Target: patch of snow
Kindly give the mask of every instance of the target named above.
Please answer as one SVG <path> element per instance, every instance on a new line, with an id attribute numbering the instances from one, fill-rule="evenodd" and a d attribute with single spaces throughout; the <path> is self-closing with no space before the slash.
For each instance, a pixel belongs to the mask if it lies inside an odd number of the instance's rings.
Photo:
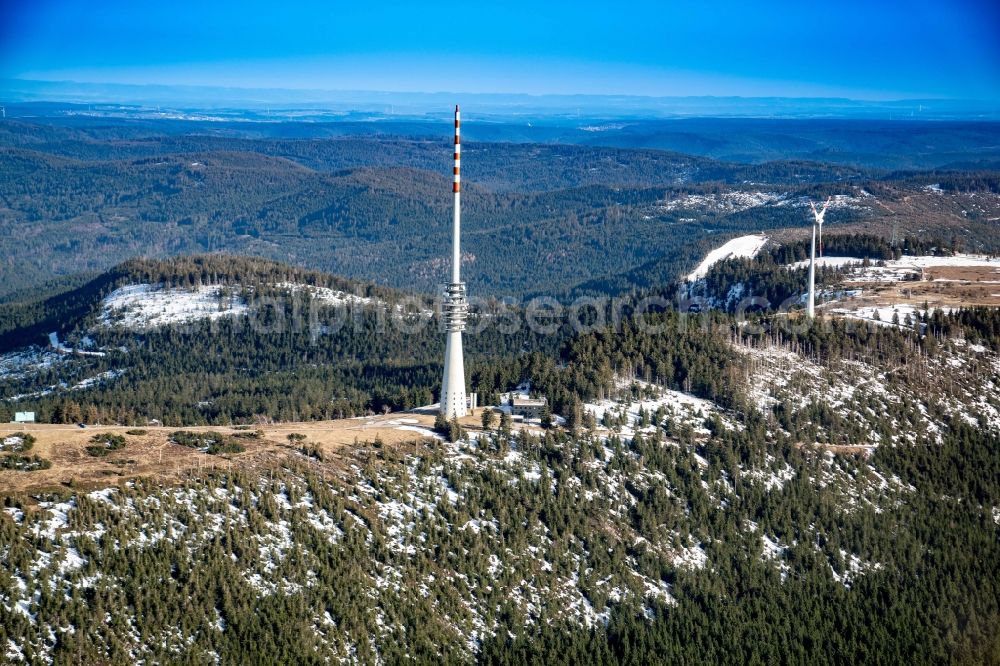
<path id="1" fill-rule="evenodd" d="M 105 352 L 93 351 L 88 351 L 77 348 L 78 349 L 71 348 L 60 342 L 57 332 L 50 332 L 48 335 L 50 346 L 57 352 L 65 354 L 72 354 L 74 353 L 82 355 L 102 357 L 105 356 Z"/>
<path id="2" fill-rule="evenodd" d="M 444 437 L 441 435 L 428 428 L 411 425 L 401 425 L 394 428 L 397 430 L 420 433 L 422 436 L 436 439 L 444 441 Z"/>
<path id="3" fill-rule="evenodd" d="M 25 661 L 25 657 L 21 648 L 13 639 L 8 639 L 7 649 L 5 653 L 6 660 L 14 661 Z"/>
<path id="4" fill-rule="evenodd" d="M 293 293 L 299 293 L 303 292 L 307 293 L 314 299 L 326 304 L 338 306 L 342 306 L 352 304 L 369 304 L 375 301 L 371 298 L 363 297 L 345 292 L 324 287 L 287 282 L 276 283 L 275 287 L 286 289 Z"/>
<path id="5" fill-rule="evenodd" d="M 100 501 L 108 504 L 114 507 L 115 503 L 112 498 L 117 492 L 117 488 L 106 488 L 99 490 L 90 492 L 87 496 L 90 500 Z"/>
<path id="6" fill-rule="evenodd" d="M 911 317 L 911 325 L 916 322 L 922 310 L 911 304 L 901 304 L 893 306 L 864 306 L 853 308 L 845 307 L 831 308 L 830 312 L 886 326 L 905 326 L 907 314 Z M 893 322 L 894 316 L 898 316 L 898 325 Z M 939 308 L 946 313 L 951 309 L 945 308 Z"/>
<path id="7" fill-rule="evenodd" d="M 80 555 L 76 548 L 71 546 L 66 548 L 65 547 L 63 559 L 59 566 L 59 570 L 64 574 L 67 572 L 82 568 L 86 564 L 86 560 Z"/>
<path id="8" fill-rule="evenodd" d="M 70 501 L 57 503 L 47 502 L 39 502 L 40 507 L 49 511 L 50 517 L 48 520 L 42 521 L 40 525 L 35 526 L 35 532 L 37 536 L 44 536 L 50 539 L 56 539 L 57 531 L 68 526 L 68 514 L 75 508 L 75 500 L 68 500 Z"/>
<path id="9" fill-rule="evenodd" d="M 765 489 L 769 491 L 783 488 L 786 483 L 794 478 L 795 474 L 794 469 L 785 463 L 783 468 L 777 472 L 767 471 L 763 469 L 755 469 L 749 474 L 752 478 L 763 482 Z"/>
<path id="10" fill-rule="evenodd" d="M 857 264 L 861 264 L 865 260 L 855 257 L 833 256 L 827 256 L 823 257 L 817 257 L 816 262 L 817 267 L 842 267 Z M 799 269 L 808 268 L 810 261 L 808 259 L 796 262 L 786 265 L 790 269 Z"/>
<path id="11" fill-rule="evenodd" d="M 613 415 L 624 413 L 626 418 L 626 424 L 619 429 L 620 434 L 626 437 L 633 437 L 638 427 L 640 432 L 654 431 L 659 424 L 653 424 L 644 428 L 639 428 L 640 411 L 644 410 L 651 418 L 662 406 L 668 417 L 687 423 L 697 432 L 705 433 L 704 419 L 712 414 L 719 414 L 724 424 L 730 427 L 737 427 L 723 415 L 723 411 L 716 403 L 682 392 L 637 380 L 620 380 L 617 387 L 624 392 L 635 383 L 644 394 L 634 401 L 626 394 L 618 400 L 606 400 L 595 403 L 586 403 L 582 405 L 584 411 L 593 414 L 599 424 L 604 417 L 605 413 L 609 412 Z"/>
<path id="12" fill-rule="evenodd" d="M 831 572 L 834 579 L 843 584 L 845 588 L 850 588 L 854 579 L 867 572 L 880 569 L 882 565 L 876 562 L 866 562 L 853 553 L 847 553 L 844 549 L 840 549 L 840 555 L 847 565 L 846 571 L 840 574 L 831 566 Z"/>
<path id="13" fill-rule="evenodd" d="M 680 567 L 684 567 L 692 569 L 701 569 L 706 567 L 708 559 L 707 554 L 701 546 L 688 547 L 683 549 L 674 557 L 674 565 Z"/>
<path id="14" fill-rule="evenodd" d="M 715 194 L 689 194 L 674 199 L 662 201 L 658 205 L 660 210 L 666 212 L 678 210 L 702 210 L 716 212 L 731 213 L 738 212 L 765 205 L 781 202 L 785 196 L 777 193 L 756 191 L 750 192 L 736 190 Z"/>
<path id="15" fill-rule="evenodd" d="M 845 279 L 850 282 L 896 282 L 920 278 L 923 269 L 945 267 L 995 268 L 1000 273 L 1000 258 L 970 254 L 957 254 L 950 256 L 904 256 L 899 259 L 873 262 L 868 266 L 855 268 Z"/>
<path id="16" fill-rule="evenodd" d="M 70 387 L 70 390 L 81 390 L 89 388 L 107 381 L 110 381 L 124 375 L 124 370 L 110 370 L 95 376 L 85 379 Z"/>
<path id="17" fill-rule="evenodd" d="M 37 371 L 49 368 L 65 360 L 64 355 L 36 346 L 32 346 L 27 348 L 10 352 L 0 355 L 0 379 L 4 380 L 11 379 L 16 379 Z"/>

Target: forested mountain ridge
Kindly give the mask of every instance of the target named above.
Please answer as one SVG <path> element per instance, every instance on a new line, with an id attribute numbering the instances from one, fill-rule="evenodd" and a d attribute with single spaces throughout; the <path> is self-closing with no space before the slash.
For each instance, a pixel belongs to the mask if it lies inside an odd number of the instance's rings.
<path id="1" fill-rule="evenodd" d="M 443 338 L 437 303 L 431 298 L 255 258 L 211 255 L 161 260 L 132 260 L 77 287 L 42 299 L 0 304 L 0 387 L 8 420 L 13 409 L 37 409 L 39 420 L 59 422 L 123 422 L 143 424 L 150 418 L 176 424 L 247 422 L 260 413 L 281 421 L 340 417 L 431 404 L 440 375 Z M 555 353 L 572 330 L 567 322 L 557 323 L 558 331 L 533 331 L 520 320 L 521 313 L 483 301 L 474 310 L 471 325 L 476 332 L 466 344 L 472 373 L 481 364 L 531 351 Z"/>
<path id="2" fill-rule="evenodd" d="M 596 184 L 620 187 L 642 187 L 712 181 L 737 183 L 752 179 L 778 183 L 795 183 L 846 180 L 877 175 L 881 171 L 802 160 L 778 161 L 751 165 L 734 163 L 663 150 L 537 143 L 479 142 L 470 140 L 465 148 L 470 164 L 462 166 L 471 180 L 492 191 L 547 191 Z M 361 137 L 278 139 L 236 137 L 209 133 L 162 134 L 154 123 L 143 131 L 120 137 L 106 127 L 83 128 L 76 130 L 13 121 L 0 127 L 0 145 L 11 151 L 34 152 L 87 162 L 127 162 L 147 158 L 161 158 L 173 155 L 203 155 L 217 153 L 257 154 L 286 159 L 317 171 L 332 172 L 366 166 L 376 168 L 403 166 L 444 173 L 449 163 L 447 134 L 438 139 L 418 138 L 396 135 Z"/>
<path id="3" fill-rule="evenodd" d="M 5 262 L 0 267 L 0 291 L 8 293 L 57 276 L 105 269 L 134 256 L 168 256 L 214 251 L 256 255 L 398 287 L 434 290 L 449 217 L 447 142 L 400 136 L 284 139 L 169 132 L 153 121 L 136 128 L 90 122 L 70 128 L 14 120 L 0 125 L 0 160 L 6 176 L 0 184 L 0 225 Z M 804 211 L 772 201 L 748 208 L 674 207 L 663 204 L 691 195 L 740 194 L 820 198 L 833 193 L 856 196 L 859 189 L 876 190 L 881 171 L 797 161 L 739 165 L 662 151 L 549 144 L 469 143 L 466 147 L 464 214 L 470 288 L 492 296 L 599 289 L 626 291 L 647 285 L 641 274 L 658 261 L 655 273 L 674 278 L 695 258 L 713 234 L 801 225 Z M 974 239 L 987 238 L 969 203 L 954 201 L 936 217 Z M 912 174 L 897 174 L 901 187 L 878 197 L 889 203 L 927 198 Z M 830 223 L 883 223 L 887 212 L 874 204 L 845 216 L 831 215 Z M 917 211 L 907 207 L 900 221 L 910 223 Z M 955 174 L 934 174 L 943 187 Z M 514 243 L 522 250 L 515 256 L 505 250 Z"/>
<path id="4" fill-rule="evenodd" d="M 167 260 L 133 260 L 78 287 L 40 300 L 0 304 L 0 391 L 7 411 L 33 409 L 42 421 L 142 424 L 153 418 L 172 424 L 248 422 L 260 413 L 277 420 L 310 420 L 416 407 L 434 402 L 442 350 L 441 326 L 435 299 L 258 259 L 213 255 Z M 782 385 L 760 392 L 761 380 L 745 382 L 748 371 L 744 357 L 757 338 L 735 342 L 740 320 L 712 314 L 665 312 L 651 317 L 673 334 L 646 336 L 628 317 L 644 296 L 597 303 L 599 309 L 567 310 L 544 325 L 530 325 L 523 309 L 478 299 L 466 343 L 471 385 L 484 402 L 496 402 L 501 394 L 527 379 L 548 396 L 556 413 L 570 414 L 573 402 L 610 395 L 620 377 L 637 377 L 744 410 L 756 403 L 767 409 L 786 400 Z M 724 261 L 711 268 L 705 281 L 711 290 L 755 279 L 755 293 L 780 301 L 803 293 L 805 271 L 788 271 L 782 262 L 800 257 L 801 245 L 774 246 L 745 270 L 740 262 Z M 989 310 L 969 310 L 982 327 L 949 322 L 963 313 L 932 309 L 899 319 L 897 337 L 948 330 L 975 343 L 995 347 L 995 319 Z M 801 362 L 813 373 L 808 382 L 831 381 L 853 368 L 842 367 L 836 360 L 859 352 L 839 352 Z M 899 252 L 877 237 L 830 236 L 830 248 L 869 248 L 877 255 Z M 890 335 L 866 322 L 825 323 L 845 328 L 843 344 Z M 774 339 L 760 358 L 786 358 L 791 341 Z M 990 390 L 969 386 L 968 397 L 954 395 L 953 414 Z M 783 405 L 787 418 L 804 406 Z M 908 393 L 917 391 L 908 380 L 899 387 Z M 675 296 L 663 287 L 649 293 Z M 868 421 L 863 409 L 854 418 Z M 709 323 L 712 336 L 701 331 Z"/>
<path id="5" fill-rule="evenodd" d="M 54 285 L 55 293 L 39 298 L 26 297 L 0 304 L 0 351 L 43 342 L 38 336 L 54 331 L 65 333 L 84 331 L 95 324 L 104 299 L 118 287 L 146 283 L 165 288 L 191 289 L 201 285 L 229 286 L 238 289 L 273 286 L 283 283 L 292 283 L 342 291 L 362 299 L 376 299 L 390 303 L 403 297 L 403 293 L 384 287 L 262 259 L 221 255 L 201 255 L 163 260 L 135 259 L 127 261 L 79 286 L 61 289 Z"/>

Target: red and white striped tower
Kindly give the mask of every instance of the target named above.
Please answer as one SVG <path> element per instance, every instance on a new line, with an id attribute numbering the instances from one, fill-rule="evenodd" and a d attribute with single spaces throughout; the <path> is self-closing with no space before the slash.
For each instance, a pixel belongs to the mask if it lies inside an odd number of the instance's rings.
<path id="1" fill-rule="evenodd" d="M 444 297 L 443 310 L 446 333 L 446 351 L 442 386 L 440 412 L 448 418 L 465 416 L 467 412 L 467 402 L 465 386 L 462 332 L 465 328 L 468 309 L 465 284 L 460 279 L 460 192 L 461 188 L 460 167 L 460 115 L 459 108 L 456 104 L 455 118 L 453 185 L 453 225 L 451 282 L 447 285 Z"/>
<path id="2" fill-rule="evenodd" d="M 461 187 L 460 164 L 461 149 L 460 136 L 460 109 L 456 104 L 454 124 L 454 155 L 453 178 L 453 245 L 452 268 L 452 283 L 460 283 L 460 195 Z"/>

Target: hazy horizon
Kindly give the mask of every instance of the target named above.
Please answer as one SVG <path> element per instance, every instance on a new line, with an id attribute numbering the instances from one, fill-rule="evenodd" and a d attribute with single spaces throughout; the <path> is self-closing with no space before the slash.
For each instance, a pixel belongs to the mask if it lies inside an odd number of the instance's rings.
<path id="1" fill-rule="evenodd" d="M 590 94 L 479 93 L 462 91 L 413 91 L 351 90 L 193 85 L 141 84 L 13 79 L 0 79 L 0 104 L 7 104 L 15 115 L 17 103 L 42 103 L 134 107 L 131 112 L 162 107 L 189 110 L 265 110 L 273 114 L 308 110 L 333 113 L 372 113 L 396 118 L 446 115 L 452 103 L 463 103 L 468 111 L 483 116 L 576 116 L 582 118 L 635 118 L 745 117 L 781 118 L 804 117 L 839 118 L 910 118 L 927 120 L 1000 118 L 1000 103 L 984 100 L 938 98 L 871 100 L 837 97 L 710 95 L 671 96 Z M 109 109 L 88 110 L 98 114 Z"/>

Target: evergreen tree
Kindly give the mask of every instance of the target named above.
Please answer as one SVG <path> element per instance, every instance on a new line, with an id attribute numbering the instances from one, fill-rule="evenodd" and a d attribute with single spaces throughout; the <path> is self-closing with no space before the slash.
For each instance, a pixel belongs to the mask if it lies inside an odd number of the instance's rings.
<path id="1" fill-rule="evenodd" d="M 493 410 L 488 407 L 484 407 L 482 411 L 481 420 L 482 418 L 482 426 L 484 430 L 490 430 L 493 426 L 496 419 L 494 410 Z"/>

